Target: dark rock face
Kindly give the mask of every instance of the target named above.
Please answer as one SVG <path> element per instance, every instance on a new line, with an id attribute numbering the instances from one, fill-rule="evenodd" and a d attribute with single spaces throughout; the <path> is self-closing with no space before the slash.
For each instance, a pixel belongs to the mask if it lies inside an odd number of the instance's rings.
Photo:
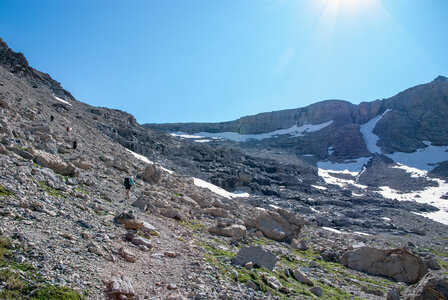
<path id="1" fill-rule="evenodd" d="M 430 141 L 435 145 L 448 145 L 448 124 L 446 120 L 448 116 L 448 79 L 439 75 L 437 79 L 427 84 L 420 85 L 406 90 L 389 99 L 385 100 L 384 106 L 392 110 L 387 116 L 378 123 L 377 131 L 380 138 L 380 145 L 385 146 L 388 151 L 398 151 L 409 152 L 425 146 L 420 143 L 424 140 Z M 408 139 L 403 141 L 402 137 Z"/>

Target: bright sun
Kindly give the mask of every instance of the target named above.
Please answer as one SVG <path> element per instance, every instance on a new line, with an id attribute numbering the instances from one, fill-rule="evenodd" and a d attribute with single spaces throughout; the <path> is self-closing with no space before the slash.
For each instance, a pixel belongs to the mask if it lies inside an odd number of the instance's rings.
<path id="1" fill-rule="evenodd" d="M 363 10 L 370 9 L 373 5 L 378 3 L 378 0 L 325 0 L 325 6 L 327 11 L 333 14 L 345 13 L 352 14 L 356 14 Z"/>

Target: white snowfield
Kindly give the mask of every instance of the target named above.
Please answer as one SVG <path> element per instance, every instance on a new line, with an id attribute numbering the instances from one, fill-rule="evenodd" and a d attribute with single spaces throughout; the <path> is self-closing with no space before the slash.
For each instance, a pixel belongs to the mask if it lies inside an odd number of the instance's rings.
<path id="1" fill-rule="evenodd" d="M 72 106 L 72 104 L 67 101 L 56 96 L 53 96 L 54 99 L 58 101 L 69 105 Z"/>
<path id="2" fill-rule="evenodd" d="M 320 227 L 323 229 L 334 233 L 343 235 L 344 234 L 349 234 L 351 233 L 364 236 L 370 236 L 370 234 L 365 233 L 356 231 L 354 232 L 349 232 L 341 231 L 337 229 L 329 227 L 322 226 L 324 227 Z"/>
<path id="3" fill-rule="evenodd" d="M 359 184 L 356 183 L 355 180 L 345 179 L 340 178 L 332 176 L 330 173 L 348 174 L 351 175 L 355 178 L 358 174 L 357 172 L 351 172 L 347 170 L 341 171 L 320 169 L 319 167 L 318 171 L 318 175 L 323 178 L 326 183 L 336 185 L 344 188 L 350 185 L 357 187 L 361 189 L 365 189 L 368 187 L 367 186 Z"/>
<path id="4" fill-rule="evenodd" d="M 360 127 L 360 131 L 363 136 L 363 138 L 369 152 L 374 153 L 381 153 L 381 149 L 377 145 L 378 140 L 379 142 L 379 137 L 375 134 L 373 132 L 374 129 L 379 120 L 388 112 L 391 110 L 387 109 L 383 114 L 379 115 L 372 119 L 367 122 Z"/>
<path id="5" fill-rule="evenodd" d="M 245 197 L 249 197 L 250 195 L 251 194 L 245 193 L 237 193 L 239 192 L 232 193 L 225 190 L 217 186 L 203 180 L 196 178 L 193 177 L 194 184 L 199 187 L 206 188 L 219 195 L 226 198 L 231 199 L 229 198 Z M 155 163 L 151 161 L 146 157 L 144 156 L 134 152 L 128 149 L 126 149 L 128 152 L 136 158 L 148 164 L 153 164 Z M 161 167 L 162 169 L 170 174 L 173 174 L 174 172 L 163 167 Z"/>
<path id="6" fill-rule="evenodd" d="M 423 190 L 405 193 L 392 189 L 387 186 L 380 187 L 379 193 L 385 198 L 392 199 L 396 199 L 399 201 L 414 201 L 431 205 L 439 209 L 439 211 L 427 213 L 416 213 L 443 224 L 448 225 L 448 201 L 440 198 L 448 192 L 448 183 L 442 180 L 428 177 L 428 172 L 426 171 L 413 168 L 404 165 L 400 165 L 395 167 L 402 169 L 411 174 L 412 177 L 423 177 L 429 180 L 437 181 L 438 186 L 432 187 L 428 187 Z M 338 171 L 319 169 L 318 172 L 319 176 L 323 178 L 326 183 L 337 185 L 344 188 L 350 185 L 355 186 L 366 190 L 367 186 L 356 184 L 355 180 L 342 179 L 329 175 L 333 173 L 349 174 L 355 177 L 359 173 L 346 171 Z M 353 194 L 353 196 L 363 196 L 361 195 L 357 195 Z"/>
<path id="7" fill-rule="evenodd" d="M 448 160 L 448 146 L 433 146 L 429 141 L 422 141 L 428 146 L 425 148 L 417 149 L 417 151 L 410 153 L 396 152 L 392 154 L 385 155 L 392 159 L 396 162 L 401 164 L 421 170 L 431 171 L 436 167 L 438 163 Z"/>
<path id="8" fill-rule="evenodd" d="M 172 136 L 174 136 L 190 139 L 198 139 L 202 138 L 202 136 L 194 135 L 192 135 L 179 131 L 177 132 L 168 133 Z"/>
<path id="9" fill-rule="evenodd" d="M 422 170 L 430 171 L 436 167 L 437 163 L 448 160 L 448 146 L 434 146 L 428 141 L 422 141 L 427 147 L 419 149 L 411 153 L 395 152 L 392 154 L 383 154 L 398 163 Z M 384 113 L 372 119 L 361 126 L 360 131 L 366 144 L 368 151 L 372 153 L 383 153 L 378 145 L 379 138 L 373 131 L 376 125 L 386 113 L 392 110 L 387 109 Z"/>
<path id="10" fill-rule="evenodd" d="M 318 131 L 332 124 L 334 120 L 331 120 L 326 122 L 319 124 L 314 125 L 305 123 L 304 125 L 300 126 L 295 125 L 289 128 L 285 129 L 276 130 L 271 132 L 256 134 L 241 134 L 233 132 L 222 132 L 218 133 L 202 132 L 195 133 L 191 135 L 181 132 L 176 132 L 170 134 L 172 135 L 187 138 L 197 139 L 200 138 L 219 138 L 231 140 L 239 142 L 244 142 L 252 139 L 255 140 L 261 140 L 275 137 L 281 135 L 289 135 L 292 137 L 298 137 L 302 136 L 307 133 Z"/>
<path id="11" fill-rule="evenodd" d="M 201 187 L 206 188 L 219 195 L 226 198 L 231 199 L 229 198 L 246 197 L 251 196 L 247 193 L 232 193 L 225 190 L 217 186 L 203 180 L 196 178 L 193 177 L 194 183 L 197 186 Z"/>
<path id="12" fill-rule="evenodd" d="M 310 185 L 313 187 L 320 190 L 327 190 L 327 187 L 315 185 Z"/>
<path id="13" fill-rule="evenodd" d="M 390 188 L 391 187 L 384 186 L 380 187 L 380 193 L 384 198 L 395 199 L 402 201 L 416 201 L 416 202 L 429 204 L 439 209 L 439 211 L 427 213 L 416 213 L 443 224 L 448 225 L 448 201 L 440 198 L 448 192 L 448 182 L 435 178 L 429 178 L 427 174 L 428 172 L 402 165 L 396 167 L 402 169 L 411 174 L 412 177 L 423 177 L 427 179 L 432 180 L 438 183 L 438 186 L 425 188 L 426 189 L 409 193 L 403 193 Z"/>
<path id="14" fill-rule="evenodd" d="M 410 153 L 396 152 L 392 154 L 384 154 L 399 164 L 394 168 L 400 168 L 411 174 L 412 177 L 423 177 L 437 182 L 438 186 L 434 187 L 429 187 L 423 190 L 409 193 L 404 193 L 394 190 L 387 186 L 380 187 L 380 193 L 384 198 L 395 199 L 402 201 L 415 201 L 421 203 L 426 203 L 436 207 L 440 210 L 439 211 L 428 213 L 417 213 L 436 221 L 448 225 L 448 201 L 440 198 L 448 192 L 448 183 L 442 180 L 428 177 L 428 172 L 434 169 L 438 163 L 448 160 L 448 146 L 433 146 L 429 141 L 422 141 L 427 146 Z M 334 177 L 329 173 L 349 173 L 357 178 L 362 172 L 362 168 L 372 157 L 363 157 L 355 160 L 338 163 L 334 163 L 327 161 L 318 162 L 319 174 L 327 183 L 345 187 L 350 184 L 362 188 L 368 188 L 358 184 L 356 184 L 356 180 L 346 180 Z M 379 137 L 373 133 L 374 128 L 384 115 L 390 111 L 389 109 L 382 114 L 372 119 L 361 126 L 360 130 L 362 134 L 368 150 L 372 153 L 382 153 L 381 149 L 377 145 Z M 334 150 L 330 147 L 328 151 Z"/>
<path id="15" fill-rule="evenodd" d="M 126 148 L 125 148 L 128 152 L 136 158 L 148 164 L 154 164 L 154 162 L 149 160 L 148 158 L 144 156 L 134 152 Z M 175 173 L 171 170 L 167 169 L 163 167 L 160 168 L 170 174 L 172 174 Z"/>
<path id="16" fill-rule="evenodd" d="M 337 163 L 329 161 L 318 161 L 317 165 L 319 169 L 335 171 L 360 172 L 365 163 L 366 165 L 371 158 L 372 157 L 362 157 L 356 159 L 350 160 L 346 160 L 346 161 L 341 163 Z"/>

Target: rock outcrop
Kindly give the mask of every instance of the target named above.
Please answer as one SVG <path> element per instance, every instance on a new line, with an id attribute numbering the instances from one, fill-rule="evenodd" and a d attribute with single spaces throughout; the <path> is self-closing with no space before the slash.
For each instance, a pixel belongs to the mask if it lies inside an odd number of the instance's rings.
<path id="1" fill-rule="evenodd" d="M 264 267 L 267 269 L 272 271 L 277 261 L 277 257 L 271 252 L 264 249 L 260 246 L 255 246 L 251 247 L 245 247 L 240 250 L 237 255 L 232 258 L 232 264 L 243 266 L 247 263 L 251 262 L 254 266 L 256 265 L 260 267 Z"/>
<path id="2" fill-rule="evenodd" d="M 278 209 L 268 210 L 260 209 L 257 211 L 258 215 L 250 220 L 246 221 L 246 226 L 255 228 L 263 233 L 267 237 L 277 241 L 290 241 L 295 238 L 299 234 L 301 229 L 306 222 L 304 219 L 285 210 L 286 209 L 276 208 Z"/>
<path id="3" fill-rule="evenodd" d="M 162 171 L 160 167 L 154 164 L 148 164 L 141 174 L 140 177 L 145 181 L 149 183 L 156 184 L 161 180 L 162 176 Z"/>
<path id="4" fill-rule="evenodd" d="M 388 250 L 379 249 L 368 247 L 361 247 L 361 248 L 344 253 L 340 260 L 342 264 L 352 269 L 380 275 L 392 278 L 397 281 L 408 283 L 416 283 L 429 271 L 427 266 L 420 257 L 405 249 L 400 248 Z"/>
<path id="5" fill-rule="evenodd" d="M 67 175 L 72 176 L 76 174 L 76 167 L 72 163 L 64 161 L 58 156 L 41 150 L 32 149 L 31 152 L 34 156 L 35 162 L 43 167 L 51 168 L 53 171 L 62 175 Z"/>
<path id="6" fill-rule="evenodd" d="M 428 273 L 419 283 L 415 285 L 408 288 L 404 293 L 403 298 L 407 300 L 431 300 L 448 299 L 448 276 L 443 276 L 430 274 Z"/>
<path id="7" fill-rule="evenodd" d="M 217 224 L 219 225 L 211 227 L 207 230 L 211 233 L 224 236 L 232 237 L 238 239 L 245 238 L 247 235 L 247 230 L 245 226 L 243 225 L 234 224 L 229 226 L 225 226 L 221 224 Z"/>

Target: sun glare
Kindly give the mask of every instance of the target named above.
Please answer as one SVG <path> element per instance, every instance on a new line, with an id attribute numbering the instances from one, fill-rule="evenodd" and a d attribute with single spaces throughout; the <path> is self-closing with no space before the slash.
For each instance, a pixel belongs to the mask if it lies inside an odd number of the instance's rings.
<path id="1" fill-rule="evenodd" d="M 328 9 L 332 11 L 342 13 L 340 12 L 349 13 L 358 13 L 362 10 L 367 9 L 377 2 L 379 1 L 377 0 L 325 0 L 325 5 Z"/>

